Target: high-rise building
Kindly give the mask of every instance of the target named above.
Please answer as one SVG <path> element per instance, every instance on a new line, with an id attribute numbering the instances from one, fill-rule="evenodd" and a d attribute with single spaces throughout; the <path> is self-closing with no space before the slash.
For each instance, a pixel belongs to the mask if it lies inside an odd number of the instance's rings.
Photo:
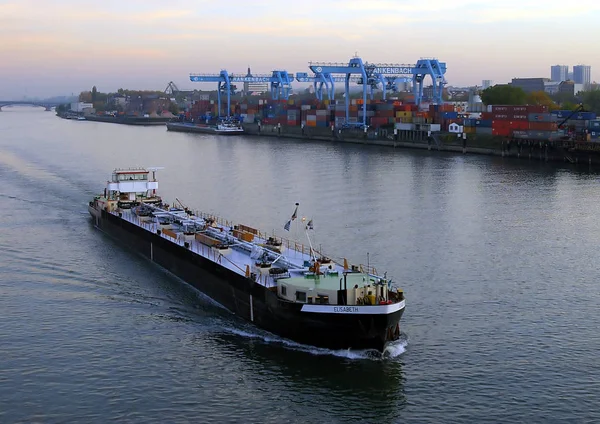
<path id="1" fill-rule="evenodd" d="M 591 66 L 587 65 L 577 65 L 573 67 L 573 81 L 577 84 L 589 85 L 591 81 Z"/>
<path id="2" fill-rule="evenodd" d="M 557 82 L 559 82 L 566 81 L 568 77 L 568 66 L 564 65 L 553 65 L 555 66 L 551 66 L 551 80 Z"/>
<path id="3" fill-rule="evenodd" d="M 483 80 L 482 83 L 482 88 L 485 89 L 486 89 L 492 86 L 493 85 L 493 81 L 491 80 Z"/>
<path id="4" fill-rule="evenodd" d="M 573 72 L 571 71 L 572 72 L 568 72 L 567 76 L 567 80 L 572 81 L 573 81 Z"/>

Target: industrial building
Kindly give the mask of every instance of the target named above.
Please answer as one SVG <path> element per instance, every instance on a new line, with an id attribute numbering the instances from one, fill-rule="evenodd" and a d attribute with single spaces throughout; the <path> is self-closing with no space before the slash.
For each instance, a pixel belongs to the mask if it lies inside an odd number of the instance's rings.
<path id="1" fill-rule="evenodd" d="M 244 82 L 243 88 L 244 94 L 260 94 L 265 93 L 270 91 L 270 83 L 266 82 Z M 249 66 L 246 77 L 252 77 L 251 70 Z"/>
<path id="2" fill-rule="evenodd" d="M 84 109 L 89 109 L 93 108 L 93 104 L 92 103 L 82 102 L 72 102 L 70 106 L 70 110 L 74 112 L 80 113 L 84 111 Z"/>
<path id="3" fill-rule="evenodd" d="M 545 91 L 545 87 L 546 83 L 550 82 L 550 78 L 513 78 L 511 84 L 514 87 L 518 87 L 522 89 L 528 93 L 539 91 Z"/>

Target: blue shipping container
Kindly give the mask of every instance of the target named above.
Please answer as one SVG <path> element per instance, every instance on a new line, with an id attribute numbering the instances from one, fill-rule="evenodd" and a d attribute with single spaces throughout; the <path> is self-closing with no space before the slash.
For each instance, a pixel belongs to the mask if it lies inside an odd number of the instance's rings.
<path id="1" fill-rule="evenodd" d="M 464 119 L 463 124 L 464 122 L 464 126 L 471 127 L 475 126 L 475 121 L 474 119 L 466 118 L 468 119 Z"/>
<path id="2" fill-rule="evenodd" d="M 491 128 L 492 126 L 492 120 L 475 120 L 475 125 L 476 127 L 480 127 Z"/>
<path id="3" fill-rule="evenodd" d="M 457 119 L 458 117 L 458 112 L 443 112 L 441 115 L 443 119 Z"/>
<path id="4" fill-rule="evenodd" d="M 573 114 L 573 111 L 554 111 L 551 113 L 557 115 L 557 118 L 561 119 L 565 119 L 570 116 L 569 120 L 595 120 L 597 115 L 593 112 L 580 112 Z M 574 114 L 571 116 L 569 115 Z"/>

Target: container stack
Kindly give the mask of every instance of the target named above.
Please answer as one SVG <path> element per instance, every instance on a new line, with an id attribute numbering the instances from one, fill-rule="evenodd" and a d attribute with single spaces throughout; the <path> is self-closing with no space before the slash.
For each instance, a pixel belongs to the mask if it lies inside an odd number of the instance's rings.
<path id="1" fill-rule="evenodd" d="M 452 104 L 443 104 L 439 105 L 430 105 L 429 109 L 425 122 L 420 123 L 435 123 L 440 124 L 443 131 L 447 131 L 450 125 L 454 123 L 461 125 L 464 123 L 459 119 L 459 115 Z"/>
<path id="2" fill-rule="evenodd" d="M 547 140 L 557 136 L 557 128 L 556 119 L 548 110 L 546 106 L 538 105 L 494 105 L 491 112 L 492 128 L 492 136 L 510 137 L 526 139 L 543 139 Z"/>

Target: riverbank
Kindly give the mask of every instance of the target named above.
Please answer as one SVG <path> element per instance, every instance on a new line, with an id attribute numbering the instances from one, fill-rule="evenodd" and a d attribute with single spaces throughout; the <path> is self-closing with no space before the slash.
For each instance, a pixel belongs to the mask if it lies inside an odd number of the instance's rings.
<path id="1" fill-rule="evenodd" d="M 288 138 L 307 141 L 319 141 L 349 143 L 358 144 L 442 151 L 466 154 L 491 155 L 517 159 L 522 158 L 547 162 L 559 162 L 600 166 L 600 143 L 586 142 L 570 142 L 508 139 L 502 137 L 498 137 L 469 134 L 464 138 L 452 133 L 430 133 L 422 131 L 408 131 L 370 130 L 366 132 L 355 129 L 340 129 L 305 127 L 278 126 L 270 125 L 244 124 L 245 134 L 253 136 Z"/>

